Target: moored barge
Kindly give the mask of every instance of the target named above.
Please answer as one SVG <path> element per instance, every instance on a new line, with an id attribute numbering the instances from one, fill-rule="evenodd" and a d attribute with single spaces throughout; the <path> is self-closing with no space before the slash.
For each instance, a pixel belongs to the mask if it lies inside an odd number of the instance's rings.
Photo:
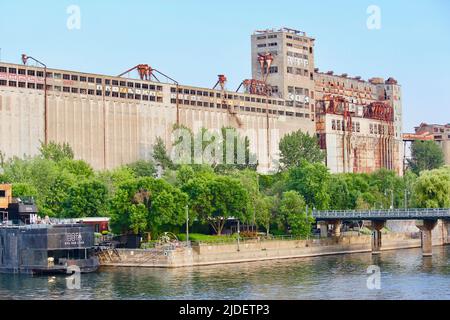
<path id="1" fill-rule="evenodd" d="M 9 273 L 41 274 L 48 273 L 65 273 L 69 271 L 78 270 L 82 273 L 93 272 L 99 268 L 99 262 L 95 254 L 95 238 L 93 226 L 60 220 L 48 219 L 40 220 L 37 213 L 37 208 L 32 198 L 28 199 L 12 198 L 12 189 L 10 185 L 0 185 L 0 272 Z"/>

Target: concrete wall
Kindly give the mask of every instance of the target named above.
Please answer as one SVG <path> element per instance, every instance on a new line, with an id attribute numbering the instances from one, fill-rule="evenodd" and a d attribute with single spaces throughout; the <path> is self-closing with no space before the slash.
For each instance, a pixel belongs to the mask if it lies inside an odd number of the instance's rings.
<path id="1" fill-rule="evenodd" d="M 76 158 L 86 160 L 96 169 L 109 169 L 141 159 L 150 159 L 153 145 L 159 135 L 169 147 L 172 143 L 172 129 L 177 121 L 177 105 L 172 101 L 175 96 L 170 90 L 175 86 L 168 84 L 157 84 L 162 87 L 162 91 L 154 92 L 162 101 L 150 101 L 127 99 L 50 90 L 47 95 L 48 107 L 48 141 L 71 144 Z M 286 134 L 300 129 L 311 134 L 315 131 L 314 119 L 309 119 L 270 113 L 268 123 L 265 112 L 266 104 L 261 102 L 234 100 L 228 101 L 235 107 L 252 107 L 253 112 L 239 110 L 234 117 L 228 111 L 215 106 L 223 100 L 202 96 L 203 102 L 214 103 L 214 108 L 194 105 L 179 105 L 179 123 L 197 132 L 203 127 L 213 131 L 218 131 L 223 127 L 237 127 L 236 116 L 241 120 L 242 125 L 238 130 L 241 135 L 250 137 L 250 150 L 257 155 L 260 164 L 259 171 L 266 172 L 274 169 L 279 155 L 278 147 L 279 140 Z M 33 156 L 37 154 L 41 141 L 45 141 L 44 130 L 44 90 L 31 89 L 7 86 L 0 86 L 0 151 L 8 158 L 15 156 Z M 92 90 L 104 88 L 100 85 L 88 83 L 72 82 L 68 83 L 57 79 L 49 79 L 48 83 L 54 88 L 66 85 L 79 90 Z M 177 98 L 183 101 L 199 101 L 200 97 L 191 95 L 181 95 Z M 285 111 L 285 107 L 275 103 L 268 106 L 277 111 Z M 115 77 L 97 76 L 104 81 Z M 133 79 L 134 83 L 150 83 Z M 262 97 L 251 96 L 256 101 Z M 215 94 L 221 92 L 208 90 Z M 267 128 L 269 122 L 269 138 Z"/>
<path id="2" fill-rule="evenodd" d="M 416 225 L 416 221 L 412 220 L 411 221 L 407 220 L 408 221 L 402 220 L 389 220 L 386 222 L 386 226 L 393 234 L 400 233 L 404 233 L 411 234 L 420 232 Z M 450 224 L 442 220 L 438 220 L 436 225 L 432 232 L 432 237 L 433 245 L 442 245 L 450 243 L 449 232 L 450 228 Z"/>
<path id="3" fill-rule="evenodd" d="M 48 140 L 61 143 L 66 142 L 71 145 L 77 158 L 86 160 L 96 169 L 112 168 L 141 159 L 149 159 L 157 136 L 161 136 L 170 146 L 172 128 L 176 121 L 176 106 L 169 104 L 145 102 L 133 103 L 110 99 L 105 101 L 96 98 L 50 93 L 48 97 Z M 44 141 L 44 98 L 42 93 L 25 89 L 9 88 L 0 92 L 0 149 L 7 158 L 15 156 L 23 157 L 25 155 L 32 156 L 38 153 L 40 141 Z M 180 112 L 180 123 L 192 129 L 199 129 L 203 127 L 213 130 L 219 130 L 224 126 L 233 126 L 232 120 L 227 111 L 213 110 L 204 110 L 194 107 L 181 107 Z M 239 115 L 243 124 L 241 132 L 250 136 L 252 152 L 256 153 L 261 163 L 267 167 L 267 118 L 264 114 Z M 270 130 L 270 153 L 273 160 L 278 158 L 278 144 L 281 137 L 287 133 L 303 128 L 302 124 L 284 117 L 271 117 L 269 121 Z"/>
<path id="4" fill-rule="evenodd" d="M 118 249 L 120 259 L 104 262 L 103 265 L 116 266 L 168 267 L 195 266 L 217 264 L 245 262 L 280 259 L 296 258 L 340 254 L 371 252 L 371 236 L 362 235 L 360 236 L 347 236 L 339 238 L 332 238 L 308 240 L 276 241 L 247 241 L 240 244 L 238 249 L 238 243 L 217 245 L 210 245 L 206 244 L 196 245 L 191 248 L 178 248 L 174 250 L 155 249 L 147 250 Z M 388 250 L 421 247 L 421 239 L 414 239 L 405 234 L 389 234 L 383 235 L 382 250 Z"/>
<path id="5" fill-rule="evenodd" d="M 38 151 L 40 145 L 39 141 L 44 141 L 44 123 L 43 119 L 44 109 L 44 103 L 43 92 L 37 92 L 29 90 L 25 91 L 20 91 L 15 88 L 3 87 L 0 93 L 0 151 L 8 158 L 14 156 L 35 155 Z"/>

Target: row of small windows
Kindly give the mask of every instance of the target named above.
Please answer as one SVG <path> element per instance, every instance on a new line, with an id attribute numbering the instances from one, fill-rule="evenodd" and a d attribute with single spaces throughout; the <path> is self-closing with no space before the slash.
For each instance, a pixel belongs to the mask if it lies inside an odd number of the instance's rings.
<path id="1" fill-rule="evenodd" d="M 162 97 L 125 93 L 105 91 L 105 96 L 110 96 L 118 98 L 131 99 L 149 101 L 164 102 Z M 47 89 L 66 93 L 81 94 L 101 96 L 103 95 L 103 90 L 82 89 L 71 87 L 64 87 L 47 85 Z M 44 84 L 38 84 L 21 82 L 0 80 L 0 86 L 7 86 L 33 89 L 44 90 Z M 187 105 L 223 109 L 228 109 L 227 104 L 217 104 L 209 102 L 205 102 L 188 100 L 181 100 L 179 99 L 177 103 Z M 306 113 L 296 113 L 270 109 L 268 114 L 274 114 L 299 117 L 304 118 L 310 118 L 310 114 Z M 266 112 L 264 108 L 246 107 L 241 106 L 240 109 L 242 111 L 264 113 Z M 176 99 L 171 99 L 172 104 L 176 104 Z M 282 105 L 281 101 L 279 101 L 278 105 Z M 235 108 L 239 108 L 236 105 Z"/>
<path id="2" fill-rule="evenodd" d="M 222 109 L 227 109 L 231 108 L 231 105 L 211 103 L 212 102 L 206 102 L 187 100 L 180 100 L 179 98 L 178 103 L 180 104 L 193 106 Z M 290 116 L 294 116 L 304 118 L 310 118 L 310 116 L 307 112 L 306 114 L 302 113 L 286 112 L 281 110 L 277 110 L 269 109 L 269 114 L 274 114 Z M 266 109 L 262 108 L 238 106 L 234 106 L 234 109 L 240 109 L 238 110 L 249 112 L 266 113 Z M 170 102 L 175 105 L 177 100 L 172 98 Z"/>
<path id="3" fill-rule="evenodd" d="M 55 86 L 47 85 L 47 90 L 52 91 L 68 93 L 89 95 L 102 96 L 103 92 L 102 90 L 86 89 L 82 88 L 68 87 Z M 161 97 L 150 95 L 146 95 L 105 91 L 105 96 L 118 98 L 139 100 L 150 101 L 163 102 L 163 98 Z M 0 80 L 0 86 L 4 86 L 24 88 L 42 90 L 44 89 L 44 85 L 40 84 L 20 82 L 14 81 Z"/>
<path id="4" fill-rule="evenodd" d="M 20 88 L 36 89 L 41 90 L 45 89 L 43 84 L 28 83 L 27 85 L 25 82 L 10 81 L 4 80 L 0 80 L 0 86 L 21 87 Z M 47 86 L 48 89 L 51 86 Z"/>
<path id="5" fill-rule="evenodd" d="M 386 133 L 387 134 L 388 132 L 388 127 L 380 124 L 370 124 L 369 126 L 370 134 L 378 134 L 382 135 Z"/>
<path id="6" fill-rule="evenodd" d="M 291 107 L 302 108 L 309 109 L 310 104 L 309 103 L 309 102 L 304 103 L 302 102 L 287 101 L 286 104 L 286 106 Z"/>
<path id="7" fill-rule="evenodd" d="M 100 78 L 90 77 L 76 75 L 47 72 L 47 78 L 60 80 L 59 79 L 70 81 L 75 81 L 91 83 L 102 84 L 104 79 Z M 154 85 L 116 80 L 106 79 L 104 81 L 106 85 L 120 86 L 124 87 L 141 89 L 147 89 L 151 90 L 162 91 L 163 87 L 159 85 Z M 41 77 L 44 78 L 44 72 L 40 71 L 12 68 L 0 67 L 0 73 L 4 73 L 24 75 Z"/>
<path id="8" fill-rule="evenodd" d="M 212 92 L 196 90 L 188 89 L 178 88 L 178 93 L 188 95 L 194 96 L 192 95 L 207 97 L 213 97 L 226 99 L 233 100 L 237 100 L 249 102 L 261 103 L 265 103 L 283 106 L 285 102 L 280 100 L 275 100 L 260 98 L 239 95 L 223 94 L 219 92 Z M 177 93 L 177 89 L 175 87 L 171 87 L 171 94 Z"/>
<path id="9" fill-rule="evenodd" d="M 341 87 L 355 89 L 362 91 L 372 92 L 372 88 L 367 86 L 361 86 L 357 84 L 351 83 L 354 81 L 349 81 L 337 82 L 327 81 L 326 83 L 325 79 L 322 79 L 322 84 L 325 85 L 327 84 L 330 87 Z"/>
<path id="10" fill-rule="evenodd" d="M 264 43 L 262 44 L 258 44 L 257 46 L 258 48 L 269 47 L 273 47 L 278 46 L 278 43 L 276 42 L 272 42 L 274 43 L 270 43 L 266 44 Z"/>
<path id="11" fill-rule="evenodd" d="M 277 38 L 277 35 L 276 34 L 272 34 L 270 35 L 266 36 L 268 37 L 264 36 L 259 36 L 258 35 L 257 40 L 261 40 L 269 38 L 267 39 L 273 39 Z"/>
<path id="12" fill-rule="evenodd" d="M 288 93 L 298 95 L 302 95 L 309 96 L 310 90 L 306 88 L 296 87 L 288 86 Z"/>
<path id="13" fill-rule="evenodd" d="M 44 77 L 44 72 L 42 71 L 29 70 L 21 69 L 14 68 L 0 67 L 0 73 L 6 73 L 8 72 L 12 74 L 27 75 L 31 76 Z"/>
<path id="14" fill-rule="evenodd" d="M 450 131 L 450 128 L 445 128 L 447 129 L 434 127 L 433 130 L 435 132 L 439 132 L 444 133 L 444 131 Z"/>
<path id="15" fill-rule="evenodd" d="M 294 37 L 291 35 L 286 35 L 287 40 L 288 39 L 292 39 L 296 41 L 302 41 L 306 43 L 309 41 L 306 38 Z"/>
<path id="16" fill-rule="evenodd" d="M 309 59 L 309 56 L 305 54 L 302 54 L 290 51 L 287 51 L 287 56 L 292 57 L 304 59 Z"/>
<path id="17" fill-rule="evenodd" d="M 299 49 L 304 50 L 304 52 L 310 52 L 308 53 L 313 54 L 313 49 L 312 47 L 300 46 L 295 44 L 289 43 L 285 44 L 289 47 L 293 47 Z"/>
<path id="18" fill-rule="evenodd" d="M 345 122 L 340 120 L 332 120 L 332 130 L 343 131 L 345 131 Z M 354 122 L 352 125 L 352 131 L 355 132 L 360 132 L 360 123 L 358 122 Z"/>
<path id="19" fill-rule="evenodd" d="M 278 73 L 278 66 L 271 66 L 269 69 L 269 73 L 271 74 Z"/>
<path id="20" fill-rule="evenodd" d="M 310 76 L 310 78 L 312 81 L 314 77 L 312 72 L 311 74 L 308 70 L 304 69 L 291 67 L 287 67 L 287 73 L 292 74 L 299 75 L 307 77 Z"/>

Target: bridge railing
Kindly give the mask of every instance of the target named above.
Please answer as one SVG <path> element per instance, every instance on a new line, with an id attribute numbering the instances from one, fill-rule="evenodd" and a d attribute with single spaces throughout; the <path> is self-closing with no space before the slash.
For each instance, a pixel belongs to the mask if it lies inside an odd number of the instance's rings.
<path id="1" fill-rule="evenodd" d="M 376 219 L 412 219 L 435 218 L 450 218 L 450 209 L 397 209 L 383 210 L 340 210 L 320 211 L 314 210 L 312 216 L 317 219 L 346 219 L 353 220 Z"/>

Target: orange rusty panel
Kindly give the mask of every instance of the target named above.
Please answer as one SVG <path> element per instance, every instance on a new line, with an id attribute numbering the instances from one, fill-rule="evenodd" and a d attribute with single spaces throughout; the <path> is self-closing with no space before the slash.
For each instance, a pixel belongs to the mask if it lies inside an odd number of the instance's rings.
<path id="1" fill-rule="evenodd" d="M 264 81 L 253 79 L 247 79 L 243 81 L 244 88 L 246 93 L 247 93 L 266 96 L 264 95 L 271 95 L 271 89 Z"/>
<path id="2" fill-rule="evenodd" d="M 12 202 L 12 186 L 9 184 L 0 184 L 0 209 L 4 209 L 4 210 L 8 209 L 9 204 Z"/>
<path id="3" fill-rule="evenodd" d="M 364 117 L 367 118 L 381 120 L 392 122 L 394 121 L 394 117 L 393 108 L 389 105 L 382 102 L 373 102 L 366 107 L 364 111 Z"/>
<path id="4" fill-rule="evenodd" d="M 322 122 L 316 122 L 316 131 L 325 131 L 325 124 Z"/>
<path id="5" fill-rule="evenodd" d="M 434 140 L 434 136 L 429 133 L 430 132 L 426 132 L 422 134 L 414 134 L 406 133 L 408 134 L 403 134 L 403 141 L 430 141 Z"/>

